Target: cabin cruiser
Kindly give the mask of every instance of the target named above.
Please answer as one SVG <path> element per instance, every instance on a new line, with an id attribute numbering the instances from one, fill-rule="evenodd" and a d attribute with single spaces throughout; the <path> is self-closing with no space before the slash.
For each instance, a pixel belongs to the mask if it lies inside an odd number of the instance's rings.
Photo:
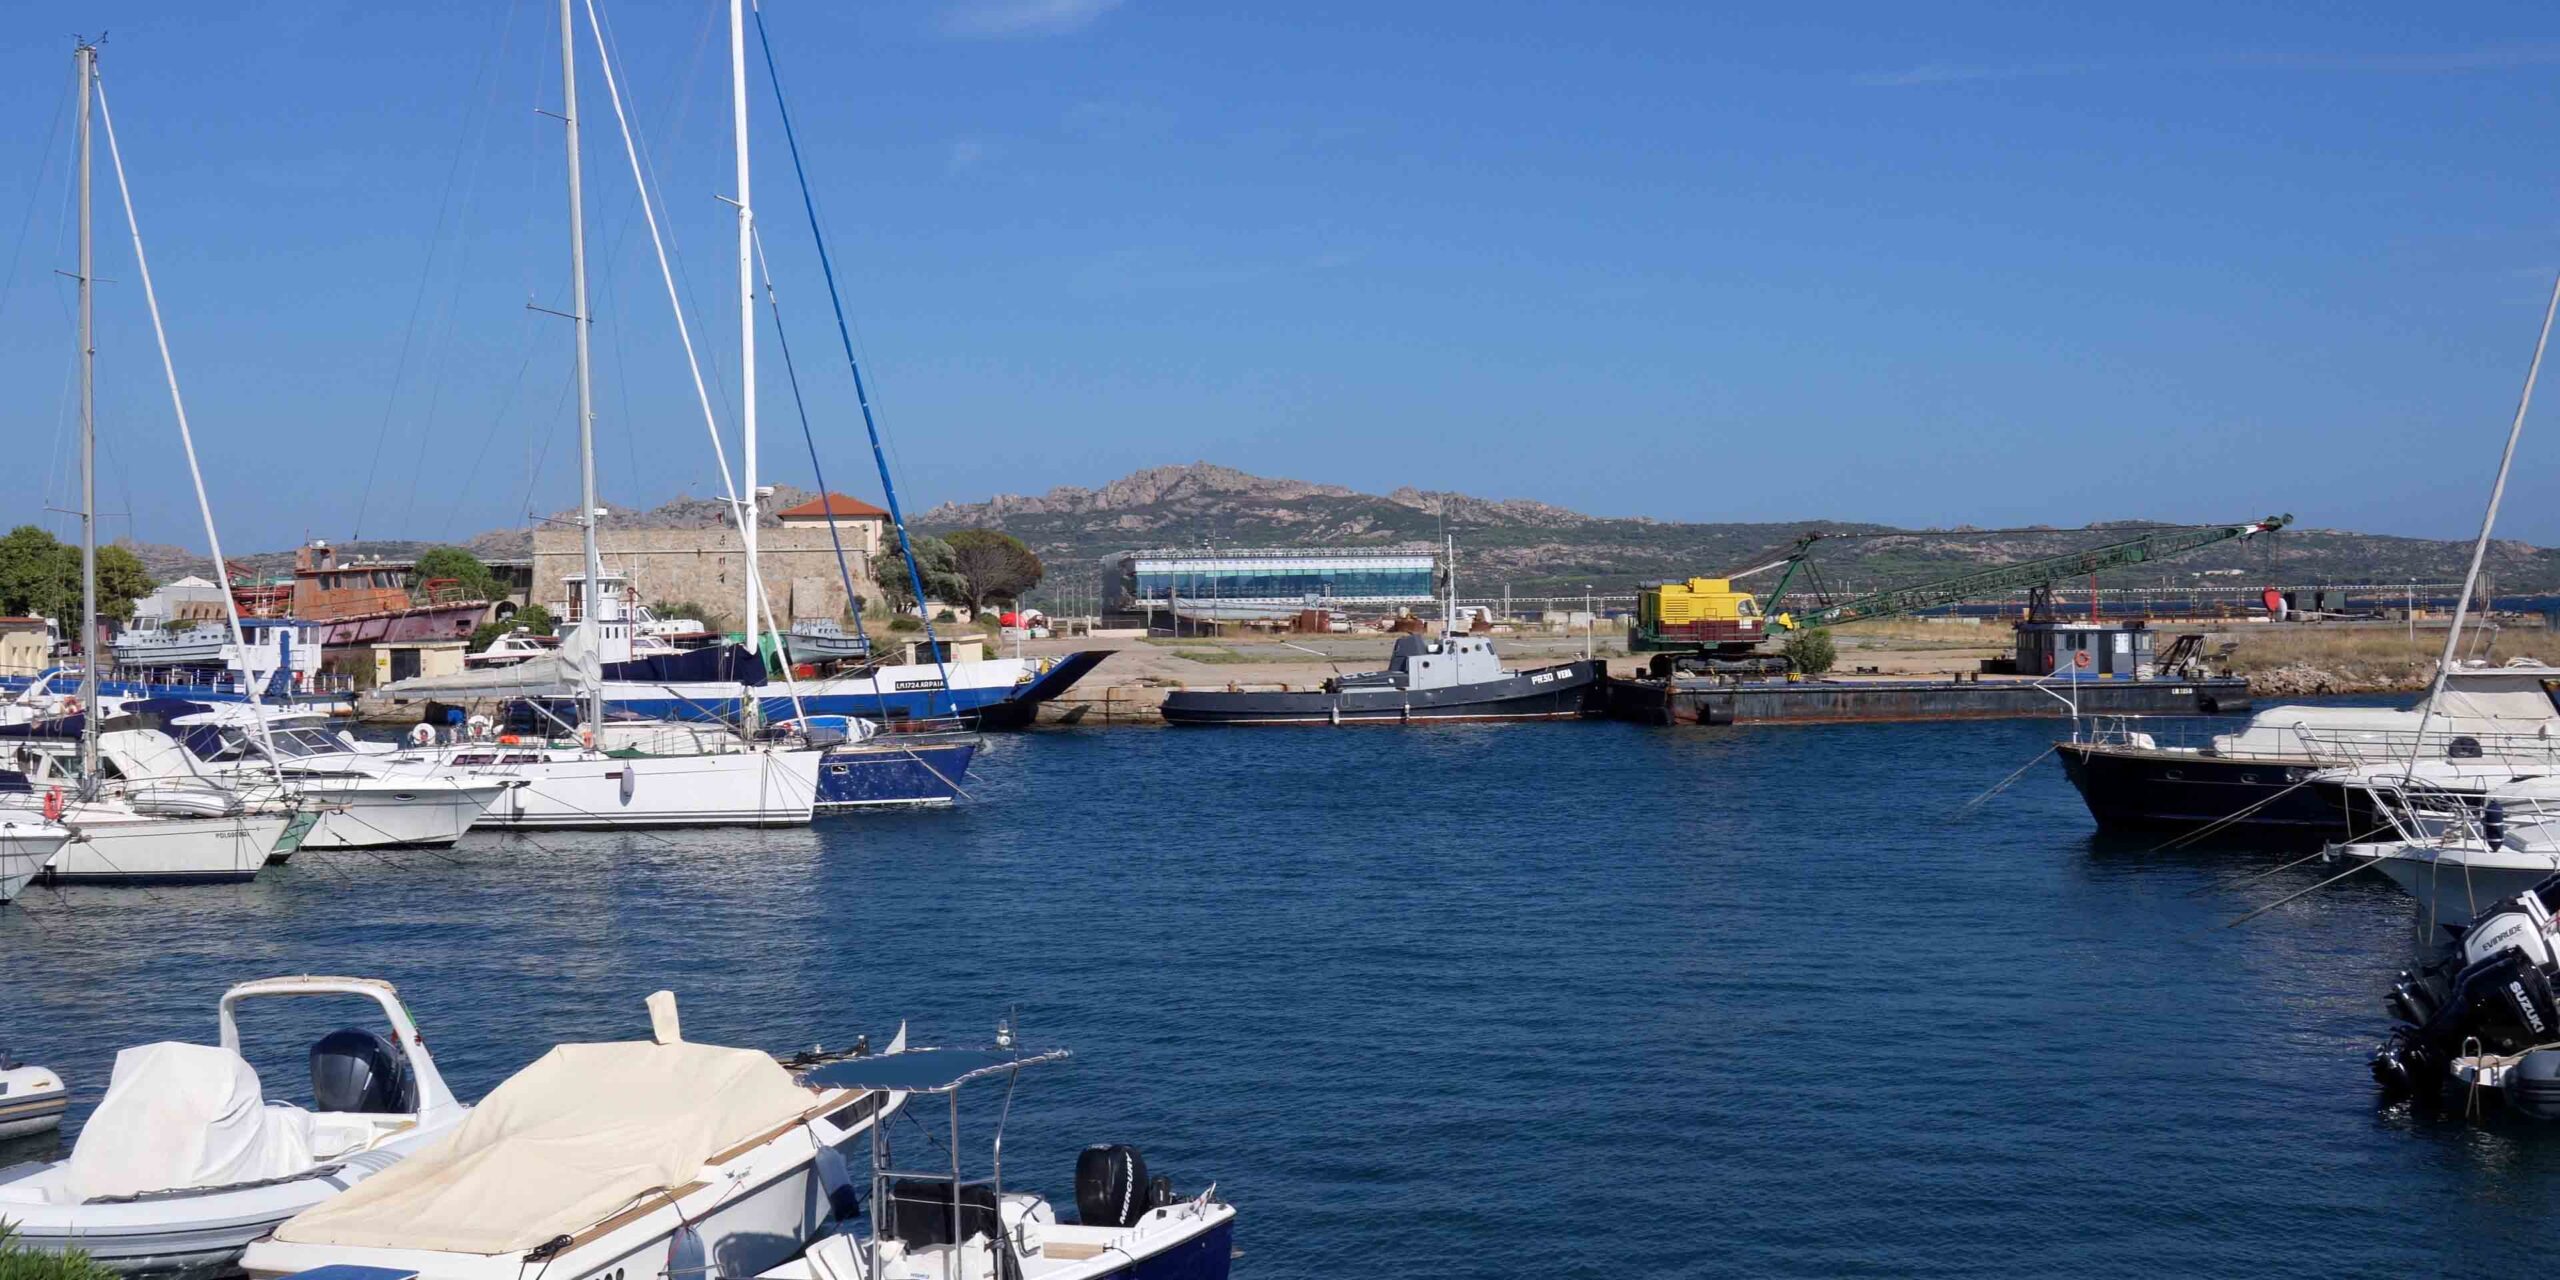
<path id="1" fill-rule="evenodd" d="M 58 1074 L 47 1068 L 22 1063 L 0 1050 L 0 1139 L 16 1138 L 57 1128 L 68 1103 L 68 1091 Z"/>
<path id="2" fill-rule="evenodd" d="M 647 1041 L 562 1044 L 496 1087 L 451 1135 L 388 1172 L 278 1226 L 271 1237 L 250 1246 L 240 1264 L 254 1280 L 323 1268 L 355 1267 L 440 1280 L 522 1280 L 535 1273 L 579 1279 L 697 1275 L 713 1259 L 721 1276 L 751 1276 L 798 1255 L 830 1225 L 848 1158 L 881 1116 L 904 1104 L 903 1092 L 802 1081 L 766 1052 L 685 1042 L 668 992 L 652 995 L 653 1033 Z"/>
<path id="3" fill-rule="evenodd" d="M 69 835 L 37 875 L 39 884 L 141 885 L 252 881 L 273 855 L 290 855 L 317 815 L 278 806 L 253 808 L 233 801 L 228 812 L 206 813 L 222 802 L 210 793 L 178 788 L 132 798 L 111 794 L 84 797 L 74 785 L 54 783 L 42 790 L 0 791 L 0 822 L 27 822 L 39 818 L 62 827 Z"/>
<path id="4" fill-rule="evenodd" d="M 1075 1221 L 1065 1222 L 1041 1195 L 1005 1188 L 1003 1119 L 991 1134 L 987 1175 L 970 1176 L 961 1157 L 958 1094 L 972 1081 L 1002 1082 L 1005 1117 L 1022 1070 L 1066 1059 L 1067 1051 L 1019 1049 L 1002 1032 L 992 1048 L 930 1048 L 846 1061 L 810 1072 L 809 1082 L 944 1099 L 948 1106 L 919 1108 L 925 1117 L 948 1116 L 946 1133 L 914 1111 L 919 1140 L 897 1159 L 888 1125 L 872 1130 L 866 1230 L 851 1228 L 853 1195 L 837 1215 L 844 1228 L 822 1238 L 797 1259 L 761 1272 L 764 1280 L 1222 1280 L 1230 1273 L 1235 1207 L 1218 1199 L 1215 1184 L 1191 1195 L 1176 1191 L 1169 1177 L 1150 1177 L 1143 1154 L 1133 1146 L 1110 1144 L 1086 1147 L 1075 1162 Z"/>
<path id="5" fill-rule="evenodd" d="M 1539 719 L 1580 717 L 1599 680 L 1601 664 L 1588 658 L 1540 668 L 1513 671 L 1503 668 L 1488 638 L 1452 631 L 1435 640 L 1411 633 L 1397 637 L 1387 670 L 1334 677 L 1313 690 L 1173 690 L 1160 708 L 1166 722 L 1181 725 L 1285 724 L 1290 725 L 1399 724 L 1427 721 Z"/>
<path id="6" fill-rule="evenodd" d="M 783 637 L 783 645 L 789 660 L 800 663 L 815 663 L 857 661 L 868 657 L 872 649 L 867 635 L 848 633 L 839 622 L 831 618 L 795 620 Z"/>
<path id="7" fill-rule="evenodd" d="M 53 859 L 72 834 L 68 829 L 41 816 L 0 810 L 0 905 L 14 901 Z"/>
<path id="8" fill-rule="evenodd" d="M 2450 787 L 2419 772 L 2404 776 L 2384 765 L 2349 775 L 2363 806 L 2383 826 L 2380 837 L 2333 844 L 2326 851 L 2330 861 L 2363 862 L 2418 899 L 2427 920 L 2467 920 L 2497 900 L 2512 897 L 2560 871 L 2560 777 L 2532 776 L 2495 781 L 2457 776 Z"/>
<path id="9" fill-rule="evenodd" d="M 557 637 L 536 635 L 529 628 L 520 626 L 494 639 L 483 651 L 467 654 L 464 659 L 465 667 L 475 669 L 509 666 L 557 651 L 558 643 Z"/>
<path id="10" fill-rule="evenodd" d="M 121 1050 L 109 1085 L 66 1159 L 0 1170 L 0 1219 L 12 1222 L 22 1247 L 55 1251 L 79 1250 L 117 1272 L 213 1276 L 229 1270 L 243 1248 L 287 1219 L 367 1182 L 441 1139 L 468 1111 L 451 1093 L 391 983 L 350 977 L 278 977 L 235 985 L 220 998 L 218 1046 L 163 1042 Z M 243 1056 L 237 1011 L 246 1002 L 336 996 L 371 1002 L 386 1029 L 352 1027 L 330 1032 L 311 1045 L 309 1107 L 266 1098 L 258 1074 Z"/>
<path id="11" fill-rule="evenodd" d="M 439 847 L 454 844 L 511 785 L 502 779 L 422 777 L 386 780 L 352 769 L 304 768 L 279 738 L 295 730 L 239 731 L 251 743 L 245 753 L 219 763 L 205 759 L 181 741 L 148 724 L 170 724 L 171 699 L 128 703 L 130 715 L 103 725 L 97 739 L 106 794 L 124 799 L 142 812 L 171 816 L 219 817 L 248 812 L 308 812 L 313 818 L 295 839 L 270 851 L 270 861 L 282 862 L 301 848 Z M 76 743 L 29 744 L 37 769 L 29 781 L 35 787 L 76 787 Z M 337 754 L 373 755 L 350 749 L 329 738 Z M 277 746 L 273 763 L 259 744 L 262 740 Z"/>
<path id="12" fill-rule="evenodd" d="M 2359 838 L 2372 832 L 2352 828 L 2335 795 L 2306 784 L 2322 770 L 2420 760 L 2480 760 L 2560 771 L 2559 669 L 2524 658 L 2498 666 L 2462 661 L 2442 672 L 2442 692 L 2405 709 L 2284 704 L 2258 711 L 2239 729 L 2192 744 L 2166 743 L 2160 731 L 2130 723 L 2102 724 L 2093 736 L 2055 745 L 2066 771 L 2100 826 L 2199 829 L 2309 841 Z"/>

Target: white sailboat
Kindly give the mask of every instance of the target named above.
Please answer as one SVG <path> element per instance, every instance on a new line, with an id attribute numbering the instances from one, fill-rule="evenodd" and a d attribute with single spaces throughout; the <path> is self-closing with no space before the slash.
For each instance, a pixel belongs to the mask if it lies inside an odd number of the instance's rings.
<path id="1" fill-rule="evenodd" d="M 0 815 L 0 905 L 14 901 L 54 857 L 71 836 L 69 830 L 50 820 L 14 815 Z"/>
<path id="2" fill-rule="evenodd" d="M 77 125 L 79 231 L 78 306 L 82 460 L 82 673 L 77 705 L 94 713 L 81 716 L 78 775 L 72 787 L 0 797 L 0 807 L 14 813 L 39 812 L 71 833 L 40 874 L 55 883 L 181 883 L 249 880 L 309 822 L 286 806 L 225 804 L 198 814 L 190 796 L 169 804 L 186 816 L 165 816 L 131 797 L 109 793 L 98 750 L 100 716 L 94 643 L 97 633 L 95 502 L 95 372 L 92 197 L 92 108 L 104 128 L 140 276 L 184 446 L 226 602 L 230 599 L 228 577 L 212 522 L 135 212 L 124 174 L 93 44 L 82 42 L 75 51 L 79 90 Z M 236 609 L 229 611 L 232 642 L 246 652 Z"/>
<path id="3" fill-rule="evenodd" d="M 571 319 L 575 335 L 584 572 L 578 583 L 579 625 L 562 639 L 559 652 L 496 670 L 394 685 L 391 690 L 445 698 L 573 692 L 578 704 L 575 722 L 554 715 L 544 731 L 498 735 L 496 739 L 427 745 L 384 756 L 345 755 L 331 762 L 376 777 L 441 776 L 512 780 L 485 820 L 489 826 L 518 829 L 801 825 L 815 814 L 822 749 L 796 737 L 767 743 L 709 726 L 607 718 L 604 666 L 631 660 L 637 626 L 624 591 L 608 591 L 598 541 L 597 493 L 574 26 L 564 2 L 563 91 L 571 262 Z M 748 549 L 749 634 L 755 634 L 759 591 L 753 567 L 753 500 L 740 511 Z M 747 377 L 749 422 L 754 402 L 751 371 Z"/>

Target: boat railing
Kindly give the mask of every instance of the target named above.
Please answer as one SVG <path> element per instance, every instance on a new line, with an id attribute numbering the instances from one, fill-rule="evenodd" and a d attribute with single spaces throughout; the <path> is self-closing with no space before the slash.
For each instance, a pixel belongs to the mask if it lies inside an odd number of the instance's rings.
<path id="1" fill-rule="evenodd" d="M 2490 796 L 2479 790 L 2458 789 L 2406 775 L 2392 776 L 2387 771 L 2358 778 L 2349 783 L 2367 794 L 2394 837 L 2405 843 L 2439 847 L 2466 844 L 2488 844 L 2493 811 L 2496 825 L 2507 829 L 2560 823 L 2560 797 L 2507 794 Z"/>
<path id="2" fill-rule="evenodd" d="M 2285 726 L 2271 740 L 2212 721 L 2190 717 L 2153 717 L 2127 714 L 2089 717 L 2075 740 L 2096 747 L 2189 752 L 2235 761 L 2258 761 L 2337 768 L 2382 765 L 2415 757 L 2426 760 L 2482 760 L 2560 769 L 2560 739 L 2537 733 L 2486 733 L 2448 729 L 2429 730 L 2422 736 L 2415 730 L 2317 728 L 2303 725 Z"/>

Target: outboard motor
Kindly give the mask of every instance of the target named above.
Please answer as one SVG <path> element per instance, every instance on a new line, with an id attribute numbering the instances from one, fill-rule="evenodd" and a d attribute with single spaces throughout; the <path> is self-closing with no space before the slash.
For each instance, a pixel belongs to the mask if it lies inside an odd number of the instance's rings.
<path id="1" fill-rule="evenodd" d="M 2560 1040 L 2560 992 L 2554 992 L 2560 969 L 2554 965 L 2552 900 L 2560 894 L 2560 875 L 2523 894 L 2492 906 L 2467 927 L 2455 954 L 2415 975 L 2404 972 L 2385 1003 L 2404 1022 L 2374 1052 L 2369 1067 L 2388 1097 L 2414 1094 L 2425 1099 L 2441 1088 L 2453 1059 L 2473 1041 L 2486 1053 L 2511 1054 Z M 2560 1080 L 2555 1080 L 2554 1106 L 2560 1109 Z"/>
<path id="2" fill-rule="evenodd" d="M 1111 1144 L 1090 1146 L 1080 1153 L 1074 1180 L 1079 1221 L 1084 1225 L 1123 1228 L 1135 1225 L 1150 1207 L 1146 1166 L 1142 1153 L 1133 1146 Z"/>
<path id="3" fill-rule="evenodd" d="M 376 1032 L 359 1028 L 348 1028 L 329 1033 L 314 1044 L 310 1054 L 313 1095 L 317 1111 L 368 1114 L 401 1114 L 417 1111 L 415 1086 L 405 1057 L 389 1039 Z"/>

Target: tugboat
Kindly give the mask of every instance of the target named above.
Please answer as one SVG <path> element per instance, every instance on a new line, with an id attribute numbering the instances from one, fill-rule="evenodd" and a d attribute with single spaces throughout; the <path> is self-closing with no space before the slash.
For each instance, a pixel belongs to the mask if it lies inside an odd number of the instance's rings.
<path id="1" fill-rule="evenodd" d="M 1487 638 L 1453 633 L 1434 640 L 1410 633 L 1397 638 L 1387 670 L 1339 676 L 1310 691 L 1180 690 L 1170 692 L 1160 710 L 1165 720 L 1176 725 L 1315 724 L 1400 724 L 1421 721 L 1545 719 L 1580 717 L 1598 683 L 1600 664 L 1591 658 L 1527 670 L 1505 670 Z"/>

